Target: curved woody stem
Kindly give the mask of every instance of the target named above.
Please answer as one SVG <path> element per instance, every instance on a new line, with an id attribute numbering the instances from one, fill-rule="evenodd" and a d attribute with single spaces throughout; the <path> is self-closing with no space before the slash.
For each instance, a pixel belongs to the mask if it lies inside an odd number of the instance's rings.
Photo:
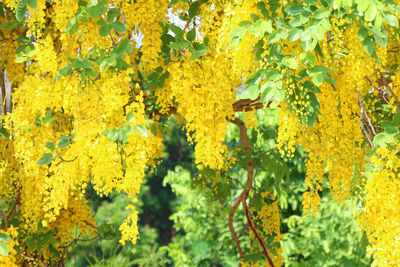
<path id="1" fill-rule="evenodd" d="M 233 217 L 236 210 L 240 203 L 242 203 L 245 211 L 247 221 L 249 226 L 255 235 L 260 244 L 263 249 L 263 252 L 267 259 L 271 267 L 274 267 L 274 265 L 266 247 L 261 237 L 258 233 L 251 219 L 248 208 L 246 202 L 249 192 L 252 187 L 254 176 L 254 162 L 249 162 L 246 164 L 247 174 L 247 181 L 246 185 L 244 189 L 239 196 L 235 201 L 231 209 L 229 216 L 229 227 L 231 231 L 232 236 L 235 242 L 239 252 L 241 259 L 243 259 L 244 255 L 243 251 L 240 245 L 238 236 L 233 226 Z M 243 149 L 246 153 L 251 154 L 251 149 L 248 142 L 247 129 L 244 122 L 238 118 L 228 120 L 239 127 L 240 131 L 241 142 L 243 147 Z"/>

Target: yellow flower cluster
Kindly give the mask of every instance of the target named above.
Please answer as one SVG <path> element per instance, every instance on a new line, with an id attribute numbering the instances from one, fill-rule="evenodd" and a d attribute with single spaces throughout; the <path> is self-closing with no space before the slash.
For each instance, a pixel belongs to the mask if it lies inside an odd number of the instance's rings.
<path id="1" fill-rule="evenodd" d="M 15 248 L 18 244 L 15 240 L 17 239 L 18 235 L 17 229 L 12 226 L 10 226 L 6 231 L 0 230 L 0 233 L 4 233 L 8 235 L 12 238 L 9 242 L 6 243 L 9 253 L 9 255 L 7 256 L 0 255 L 0 266 L 14 267 L 21 266 L 17 259 L 17 252 Z"/>
<path id="2" fill-rule="evenodd" d="M 275 200 L 275 196 L 268 192 L 262 192 L 261 196 L 266 202 L 271 201 L 270 205 L 265 202 L 261 209 L 256 211 L 257 213 L 253 220 L 256 224 L 259 230 L 261 228 L 260 233 L 264 240 L 267 240 L 268 236 L 273 236 L 273 242 L 272 240 L 273 247 L 270 251 L 270 255 L 273 262 L 275 266 L 282 266 L 283 264 L 282 248 L 279 244 L 276 249 L 275 245 L 280 243 L 280 240 L 284 237 L 280 230 L 280 218 L 279 205 L 277 201 Z M 262 263 L 262 266 L 269 266 L 268 262 L 266 261 Z M 253 239 L 256 237 L 252 234 L 251 237 Z"/>
<path id="3" fill-rule="evenodd" d="M 309 152 L 309 158 L 306 163 L 307 170 L 306 187 L 313 190 L 304 194 L 303 210 L 315 213 L 319 202 L 318 191 L 322 190 L 323 176 L 328 171 L 327 179 L 332 195 L 339 200 L 343 200 L 349 196 L 353 186 L 360 186 L 351 182 L 355 174 L 355 170 L 362 170 L 364 159 L 364 137 L 360 124 L 360 113 L 364 107 L 363 98 L 370 91 L 370 85 L 367 79 L 362 79 L 358 77 L 369 77 L 376 80 L 379 67 L 375 59 L 366 54 L 356 34 L 357 28 L 355 24 L 342 28 L 343 21 L 335 20 L 332 32 L 336 38 L 322 43 L 322 49 L 325 59 L 333 70 L 330 74 L 337 84 L 336 86 L 324 83 L 318 88 L 322 91 L 317 94 L 321 113 L 316 124 L 302 133 L 300 142 L 304 145 L 304 150 Z"/>
<path id="4" fill-rule="evenodd" d="M 172 104 L 174 100 L 178 104 L 177 115 L 184 119 L 189 140 L 196 143 L 195 150 L 196 163 L 200 168 L 207 167 L 216 170 L 220 169 L 225 170 L 228 166 L 226 158 L 227 152 L 227 147 L 223 143 L 227 129 L 228 119 L 232 118 L 234 113 L 232 105 L 235 100 L 235 89 L 242 83 L 242 79 L 254 68 L 253 57 L 254 53 L 252 48 L 255 42 L 250 36 L 245 45 L 232 52 L 227 50 L 231 38 L 228 33 L 244 18 L 257 11 L 256 1 L 243 1 L 243 5 L 231 2 L 210 1 L 201 5 L 200 21 L 207 23 L 200 24 L 199 33 L 203 38 L 208 37 L 210 51 L 200 59 L 192 61 L 188 58 L 193 54 L 187 50 L 182 56 L 182 60 L 171 64 L 166 68 L 172 75 L 166 82 L 164 87 L 156 92 L 158 103 L 164 110 L 168 110 L 165 103 Z"/>
<path id="5" fill-rule="evenodd" d="M 71 197 L 68 202 L 68 208 L 61 210 L 56 222 L 51 223 L 48 228 L 55 231 L 55 234 L 62 244 L 67 244 L 72 241 L 76 231 L 76 227 L 78 227 L 80 237 L 95 237 L 96 226 L 92 213 L 85 198 L 83 194 L 77 193 L 75 197 Z"/>
<path id="6" fill-rule="evenodd" d="M 129 241 L 135 244 L 139 234 L 137 225 L 138 217 L 138 213 L 134 206 L 130 204 L 127 208 L 131 210 L 131 212 L 125 220 L 124 220 L 119 229 L 121 231 L 122 237 L 120 241 L 121 245 L 125 245 L 126 241 Z"/>
<path id="7" fill-rule="evenodd" d="M 39 40 L 36 44 L 37 53 L 35 56 L 36 62 L 32 64 L 37 64 L 39 70 L 43 75 L 49 72 L 53 74 L 51 75 L 56 75 L 58 68 L 57 55 L 55 50 L 54 47 L 53 41 L 50 35 L 47 35 L 47 36 Z"/>
<path id="8" fill-rule="evenodd" d="M 398 177 L 400 169 L 400 162 L 398 158 L 397 152 L 400 147 L 397 143 L 395 151 L 391 151 L 386 148 L 377 148 L 377 154 L 371 160 L 375 167 L 371 178 L 367 180 L 364 190 L 365 190 L 364 205 L 362 212 L 359 217 L 361 223 L 367 234 L 370 245 L 367 249 L 368 254 L 374 258 L 372 266 L 396 266 L 400 265 L 400 242 L 399 238 L 400 234 L 400 181 Z"/>
<path id="9" fill-rule="evenodd" d="M 227 130 L 228 118 L 232 117 L 234 113 L 232 105 L 235 99 L 235 95 L 232 89 L 232 82 L 228 77 L 229 71 L 231 67 L 223 55 L 216 54 L 213 59 L 211 56 L 201 60 L 200 64 L 193 61 L 176 62 L 169 67 L 169 72 L 174 74 L 169 81 L 171 92 L 178 105 L 177 113 L 184 118 L 189 140 L 196 142 L 195 152 L 196 164 L 215 169 L 225 169 L 224 160 L 226 153 L 226 146 L 221 143 L 225 140 L 225 135 Z M 217 66 L 214 61 L 220 61 Z"/>
<path id="10" fill-rule="evenodd" d="M 253 128 L 256 132 L 258 128 L 258 124 L 257 113 L 254 109 L 254 111 L 247 112 L 245 116 L 245 121 L 244 121 L 247 128 Z"/>
<path id="11" fill-rule="evenodd" d="M 114 4 L 118 6 L 121 5 L 125 20 L 128 26 L 127 28 L 128 32 L 133 32 L 137 35 L 142 37 L 138 45 L 140 45 L 142 53 L 141 58 L 142 64 L 140 67 L 147 73 L 156 68 L 162 64 L 159 54 L 161 51 L 162 42 L 161 37 L 162 30 L 159 24 L 168 21 L 167 14 L 169 1 L 165 0 L 145 0 L 133 1 L 133 3 L 129 3 L 126 1 L 119 0 Z"/>
<path id="12" fill-rule="evenodd" d="M 15 54 L 18 44 L 7 39 L 0 39 L 0 60 L 4 63 L 13 91 L 13 111 L 3 116 L 5 129 L 12 135 L 8 138 L 0 138 L 0 198 L 17 199 L 18 208 L 21 212 L 21 228 L 28 236 L 39 232 L 39 222 L 46 227 L 54 230 L 58 248 L 66 245 L 76 237 L 76 227 L 82 235 L 93 235 L 96 224 L 92 219 L 90 209 L 84 197 L 86 186 L 91 183 L 99 195 L 107 195 L 113 191 L 124 192 L 133 200 L 138 193 L 147 168 L 154 165 L 154 159 L 161 155 L 162 145 L 162 138 L 149 132 L 147 137 L 133 131 L 128 137 L 126 143 L 111 142 L 102 132 L 106 129 L 118 128 L 128 124 L 133 129 L 138 126 L 147 127 L 145 92 L 136 90 L 132 84 L 132 77 L 137 74 L 138 66 L 121 70 L 106 70 L 89 74 L 83 79 L 82 69 L 74 69 L 70 74 L 54 81 L 59 70 L 72 62 L 68 59 L 79 56 L 83 58 L 94 52 L 94 48 L 109 49 L 115 41 L 121 41 L 122 33 L 110 32 L 111 38 L 100 38 L 99 32 L 100 26 L 94 19 L 79 22 L 79 29 L 73 36 L 65 32 L 66 27 L 78 10 L 78 1 L 62 1 L 56 0 L 51 4 L 44 0 L 39 0 L 36 9 L 28 7 L 29 15 L 23 26 L 29 28 L 29 35 L 33 35 L 36 54 L 29 59 L 29 63 L 15 63 Z M 121 19 L 132 30 L 136 24 L 147 25 L 147 30 L 167 12 L 168 1 L 149 3 L 147 0 L 130 4 L 124 3 L 133 7 L 122 10 L 127 13 Z M 137 213 L 131 205 L 132 213 L 121 227 L 123 235 L 121 242 L 130 241 L 135 242 L 137 237 Z M 131 19 L 143 17 L 127 12 L 131 9 L 146 14 L 151 10 L 152 21 L 148 20 L 135 22 Z M 3 30 L 4 36 L 22 35 L 26 33 L 21 26 L 13 31 Z M 129 64 L 131 58 L 137 58 L 137 49 L 124 58 Z M 14 9 L 18 1 L 3 1 L 7 7 Z M 43 164 L 37 164 L 47 154 L 51 154 L 50 161 Z M 158 42 L 159 37 L 143 30 L 140 31 Z M 133 112 L 134 120 L 128 123 L 125 119 L 129 112 Z M 118 7 L 122 2 L 108 1 L 108 4 Z M 148 49 L 146 53 L 152 58 L 158 54 Z M 99 68 L 99 62 L 91 62 L 94 71 Z M 26 255 L 35 255 L 36 251 L 25 251 Z M 51 257 L 51 253 L 46 253 L 45 258 Z M 0 73 L 4 76 L 4 66 Z M 1 23 L 7 22 L 1 17 Z"/>
<path id="13" fill-rule="evenodd" d="M 301 126 L 300 122 L 296 114 L 290 111 L 285 103 L 283 103 L 279 112 L 279 118 L 278 124 L 279 128 L 278 132 L 279 132 L 277 140 L 277 147 L 282 157 L 291 158 L 295 155 L 294 154 L 297 142 L 297 135 Z"/>

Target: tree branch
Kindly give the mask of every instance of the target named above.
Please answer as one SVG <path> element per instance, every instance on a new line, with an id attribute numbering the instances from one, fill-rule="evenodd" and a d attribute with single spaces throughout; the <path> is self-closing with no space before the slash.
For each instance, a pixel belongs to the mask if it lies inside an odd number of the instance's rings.
<path id="1" fill-rule="evenodd" d="M 244 255 L 240 246 L 239 239 L 235 230 L 233 226 L 233 215 L 241 201 L 245 210 L 246 216 L 249 226 L 255 234 L 259 242 L 263 249 L 264 254 L 266 257 L 271 267 L 274 267 L 274 265 L 263 241 L 259 235 L 253 224 L 249 215 L 247 206 L 246 201 L 249 192 L 252 187 L 254 175 L 254 164 L 255 163 L 251 162 L 246 163 L 247 175 L 247 181 L 246 186 L 234 203 L 231 209 L 229 216 L 229 227 L 231 231 L 232 236 L 238 248 L 241 259 Z M 235 118 L 229 122 L 231 122 L 239 127 L 242 147 L 245 152 L 251 154 L 251 149 L 249 145 L 247 133 L 247 129 L 244 122 L 238 118 Z"/>
<path id="2" fill-rule="evenodd" d="M 258 233 L 250 216 L 248 208 L 246 203 L 246 199 L 244 198 L 242 202 L 245 212 L 248 223 L 249 226 L 255 235 L 261 246 L 263 250 L 264 254 L 267 258 L 268 262 L 271 267 L 274 267 L 274 264 L 263 241 L 261 237 Z"/>
<path id="3" fill-rule="evenodd" d="M 368 141 L 371 147 L 374 147 L 372 140 L 373 138 L 376 134 L 374 127 L 371 122 L 365 109 L 365 107 L 362 101 L 361 95 L 360 94 L 358 90 L 357 92 L 358 96 L 358 100 L 360 108 L 360 116 L 359 114 L 360 122 L 360 127 Z M 367 122 L 367 125 L 372 132 L 372 133 L 369 134 L 366 130 L 363 124 L 363 122 L 364 118 Z"/>
<path id="4" fill-rule="evenodd" d="M 397 106 L 397 110 L 395 111 L 399 111 L 400 107 L 400 101 L 399 99 L 392 89 L 389 85 L 388 81 L 386 79 L 382 73 L 381 74 L 381 79 L 383 83 L 388 90 L 395 99 Z"/>

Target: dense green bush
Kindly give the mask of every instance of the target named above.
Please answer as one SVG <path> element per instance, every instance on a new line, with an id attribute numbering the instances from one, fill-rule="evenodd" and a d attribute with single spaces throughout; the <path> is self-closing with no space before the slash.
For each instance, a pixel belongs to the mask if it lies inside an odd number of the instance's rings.
<path id="1" fill-rule="evenodd" d="M 313 266 L 370 266 L 371 261 L 366 256 L 365 248 L 367 244 L 367 240 L 364 232 L 360 229 L 355 221 L 355 212 L 358 204 L 353 201 L 347 201 L 344 205 L 332 199 L 324 198 L 321 203 L 318 213 L 314 216 L 308 215 L 300 217 L 295 215 L 285 219 L 289 228 L 289 232 L 285 236 L 281 243 L 283 247 L 284 253 L 285 261 L 288 266 L 296 266 L 300 267 Z"/>

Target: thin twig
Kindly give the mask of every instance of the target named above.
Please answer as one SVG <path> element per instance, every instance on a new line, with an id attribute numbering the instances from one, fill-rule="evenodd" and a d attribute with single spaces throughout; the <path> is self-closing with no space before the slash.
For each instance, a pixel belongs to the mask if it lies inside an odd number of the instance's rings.
<path id="1" fill-rule="evenodd" d="M 8 224 L 6 212 L 5 211 L 1 211 L 2 214 L 4 218 L 4 225 L 3 229 L 6 230 L 8 228 Z"/>
<path id="2" fill-rule="evenodd" d="M 258 163 L 258 162 L 263 160 L 269 157 L 276 149 L 276 147 L 272 149 L 271 149 L 269 153 L 268 153 L 264 156 L 263 157 L 258 159 L 254 161 L 252 161 L 253 164 Z"/>
<path id="3" fill-rule="evenodd" d="M 385 86 L 389 91 L 391 94 L 395 99 L 397 106 L 397 110 L 395 111 L 399 111 L 400 107 L 400 101 L 399 99 L 390 86 L 388 82 L 382 73 L 381 74 L 381 79 Z"/>
<path id="4" fill-rule="evenodd" d="M 376 132 L 374 127 L 366 111 L 366 109 L 364 105 L 360 94 L 358 90 L 357 92 L 359 99 L 360 112 L 364 114 L 363 115 L 367 122 L 368 127 L 371 129 L 374 136 L 376 135 Z"/>
<path id="5" fill-rule="evenodd" d="M 67 162 L 71 162 L 75 161 L 78 157 L 79 156 L 75 156 L 75 158 L 71 160 L 67 160 L 63 159 L 57 150 L 58 149 L 55 150 L 57 155 L 62 161 Z"/>
<path id="6" fill-rule="evenodd" d="M 246 187 L 237 179 L 227 176 L 227 178 L 238 183 L 244 188 Z"/>
<path id="7" fill-rule="evenodd" d="M 246 224 L 246 226 L 243 230 L 239 235 L 239 239 L 240 238 L 248 232 L 249 228 L 249 224 Z M 251 207 L 252 206 L 257 195 L 256 191 L 250 201 L 249 207 Z"/>
<path id="8" fill-rule="evenodd" d="M 359 117 L 360 121 L 360 125 L 361 129 L 368 141 L 371 147 L 374 147 L 370 134 L 367 132 L 363 124 L 364 117 L 370 123 L 368 116 L 366 113 L 364 105 L 362 101 L 361 95 L 360 94 L 358 90 L 357 92 L 358 96 L 358 100 L 360 108 L 360 113 Z M 375 136 L 375 131 L 373 126 L 371 122 L 371 126 L 370 128 L 372 131 Z"/>
<path id="9" fill-rule="evenodd" d="M 264 254 L 267 258 L 268 262 L 271 267 L 274 267 L 274 264 L 263 241 L 261 237 L 258 233 L 249 214 L 249 212 L 245 199 L 245 197 L 242 202 L 245 212 L 248 223 L 249 226 L 255 235 L 259 242 L 263 250 Z"/>

